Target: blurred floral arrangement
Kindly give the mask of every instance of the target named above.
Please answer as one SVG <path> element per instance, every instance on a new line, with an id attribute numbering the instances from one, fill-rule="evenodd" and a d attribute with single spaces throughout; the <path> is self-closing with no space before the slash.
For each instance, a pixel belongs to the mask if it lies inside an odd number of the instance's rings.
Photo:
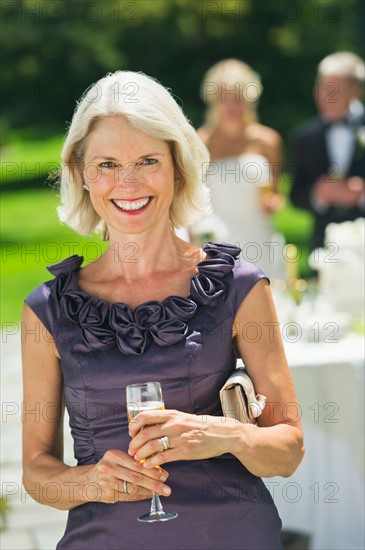
<path id="1" fill-rule="evenodd" d="M 226 242 L 228 234 L 228 230 L 226 225 L 221 218 L 214 214 L 209 214 L 197 222 L 190 230 L 191 239 L 195 244 L 199 246 L 203 243 L 210 242 Z"/>
<path id="2" fill-rule="evenodd" d="M 350 313 L 354 321 L 361 319 L 364 315 L 364 261 L 365 221 L 362 217 L 352 222 L 350 221 L 339 224 L 332 223 L 327 226 L 325 234 L 325 246 L 312 252 L 309 258 L 310 266 L 319 272 L 318 291 L 324 296 L 337 312 Z"/>

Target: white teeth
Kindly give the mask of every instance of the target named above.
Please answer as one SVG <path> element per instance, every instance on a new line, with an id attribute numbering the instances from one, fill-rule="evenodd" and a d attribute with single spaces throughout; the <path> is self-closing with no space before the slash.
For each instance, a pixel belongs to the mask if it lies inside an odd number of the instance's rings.
<path id="1" fill-rule="evenodd" d="M 149 197 L 144 199 L 143 199 L 132 202 L 133 201 L 125 201 L 113 200 L 113 201 L 117 206 L 123 210 L 129 211 L 132 210 L 138 210 L 142 208 L 150 201 Z"/>

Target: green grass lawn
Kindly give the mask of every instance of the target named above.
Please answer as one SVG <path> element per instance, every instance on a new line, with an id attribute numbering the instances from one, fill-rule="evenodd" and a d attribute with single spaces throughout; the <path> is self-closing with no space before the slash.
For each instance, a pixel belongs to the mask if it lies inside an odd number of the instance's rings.
<path id="1" fill-rule="evenodd" d="M 308 257 L 310 252 L 309 243 L 309 237 L 312 231 L 313 219 L 310 213 L 294 208 L 288 203 L 283 209 L 275 214 L 273 219 L 274 225 L 278 232 L 284 235 L 287 243 L 293 243 L 297 246 L 299 259 L 298 264 L 298 271 L 302 278 L 313 276 L 308 264 Z"/>
<path id="2" fill-rule="evenodd" d="M 13 183 L 25 182 L 29 180 L 42 179 L 47 177 L 50 173 L 58 170 L 60 161 L 60 153 L 63 141 L 63 136 L 61 135 L 41 140 L 25 140 L 15 137 L 6 145 L 2 149 L 2 161 L 0 171 L 0 184 L 5 185 L 10 185 Z"/>
<path id="3" fill-rule="evenodd" d="M 83 255 L 86 262 L 91 261 L 106 248 L 106 244 L 101 241 L 98 236 L 91 238 L 85 238 L 78 235 L 66 226 L 60 224 L 56 212 L 58 198 L 56 190 L 30 190 L 4 194 L 1 203 L 2 243 L 1 244 L 1 323 L 12 322 L 19 322 L 23 300 L 35 286 L 53 277 L 46 269 L 46 266 L 59 261 L 73 254 Z"/>

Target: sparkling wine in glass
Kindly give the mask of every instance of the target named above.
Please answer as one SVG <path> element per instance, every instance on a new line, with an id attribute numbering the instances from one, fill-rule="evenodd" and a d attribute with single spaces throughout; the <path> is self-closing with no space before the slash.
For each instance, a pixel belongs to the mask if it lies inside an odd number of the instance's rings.
<path id="1" fill-rule="evenodd" d="M 161 386 L 159 382 L 149 382 L 145 383 L 128 385 L 126 388 L 127 412 L 129 424 L 136 417 L 138 413 L 147 410 L 163 410 L 165 409 Z M 167 521 L 175 518 L 179 515 L 174 512 L 165 512 L 162 506 L 159 496 L 155 493 L 153 493 L 151 504 L 150 512 L 137 518 L 140 522 L 146 522 Z"/>

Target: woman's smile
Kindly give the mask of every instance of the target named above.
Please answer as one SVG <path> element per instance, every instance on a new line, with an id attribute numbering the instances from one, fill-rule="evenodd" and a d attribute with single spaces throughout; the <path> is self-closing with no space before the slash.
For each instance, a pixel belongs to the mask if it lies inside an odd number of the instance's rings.
<path id="1" fill-rule="evenodd" d="M 152 196 L 136 199 L 112 199 L 111 201 L 118 210 L 128 215 L 134 215 L 138 214 L 147 209 L 151 202 L 152 202 L 153 198 Z"/>

